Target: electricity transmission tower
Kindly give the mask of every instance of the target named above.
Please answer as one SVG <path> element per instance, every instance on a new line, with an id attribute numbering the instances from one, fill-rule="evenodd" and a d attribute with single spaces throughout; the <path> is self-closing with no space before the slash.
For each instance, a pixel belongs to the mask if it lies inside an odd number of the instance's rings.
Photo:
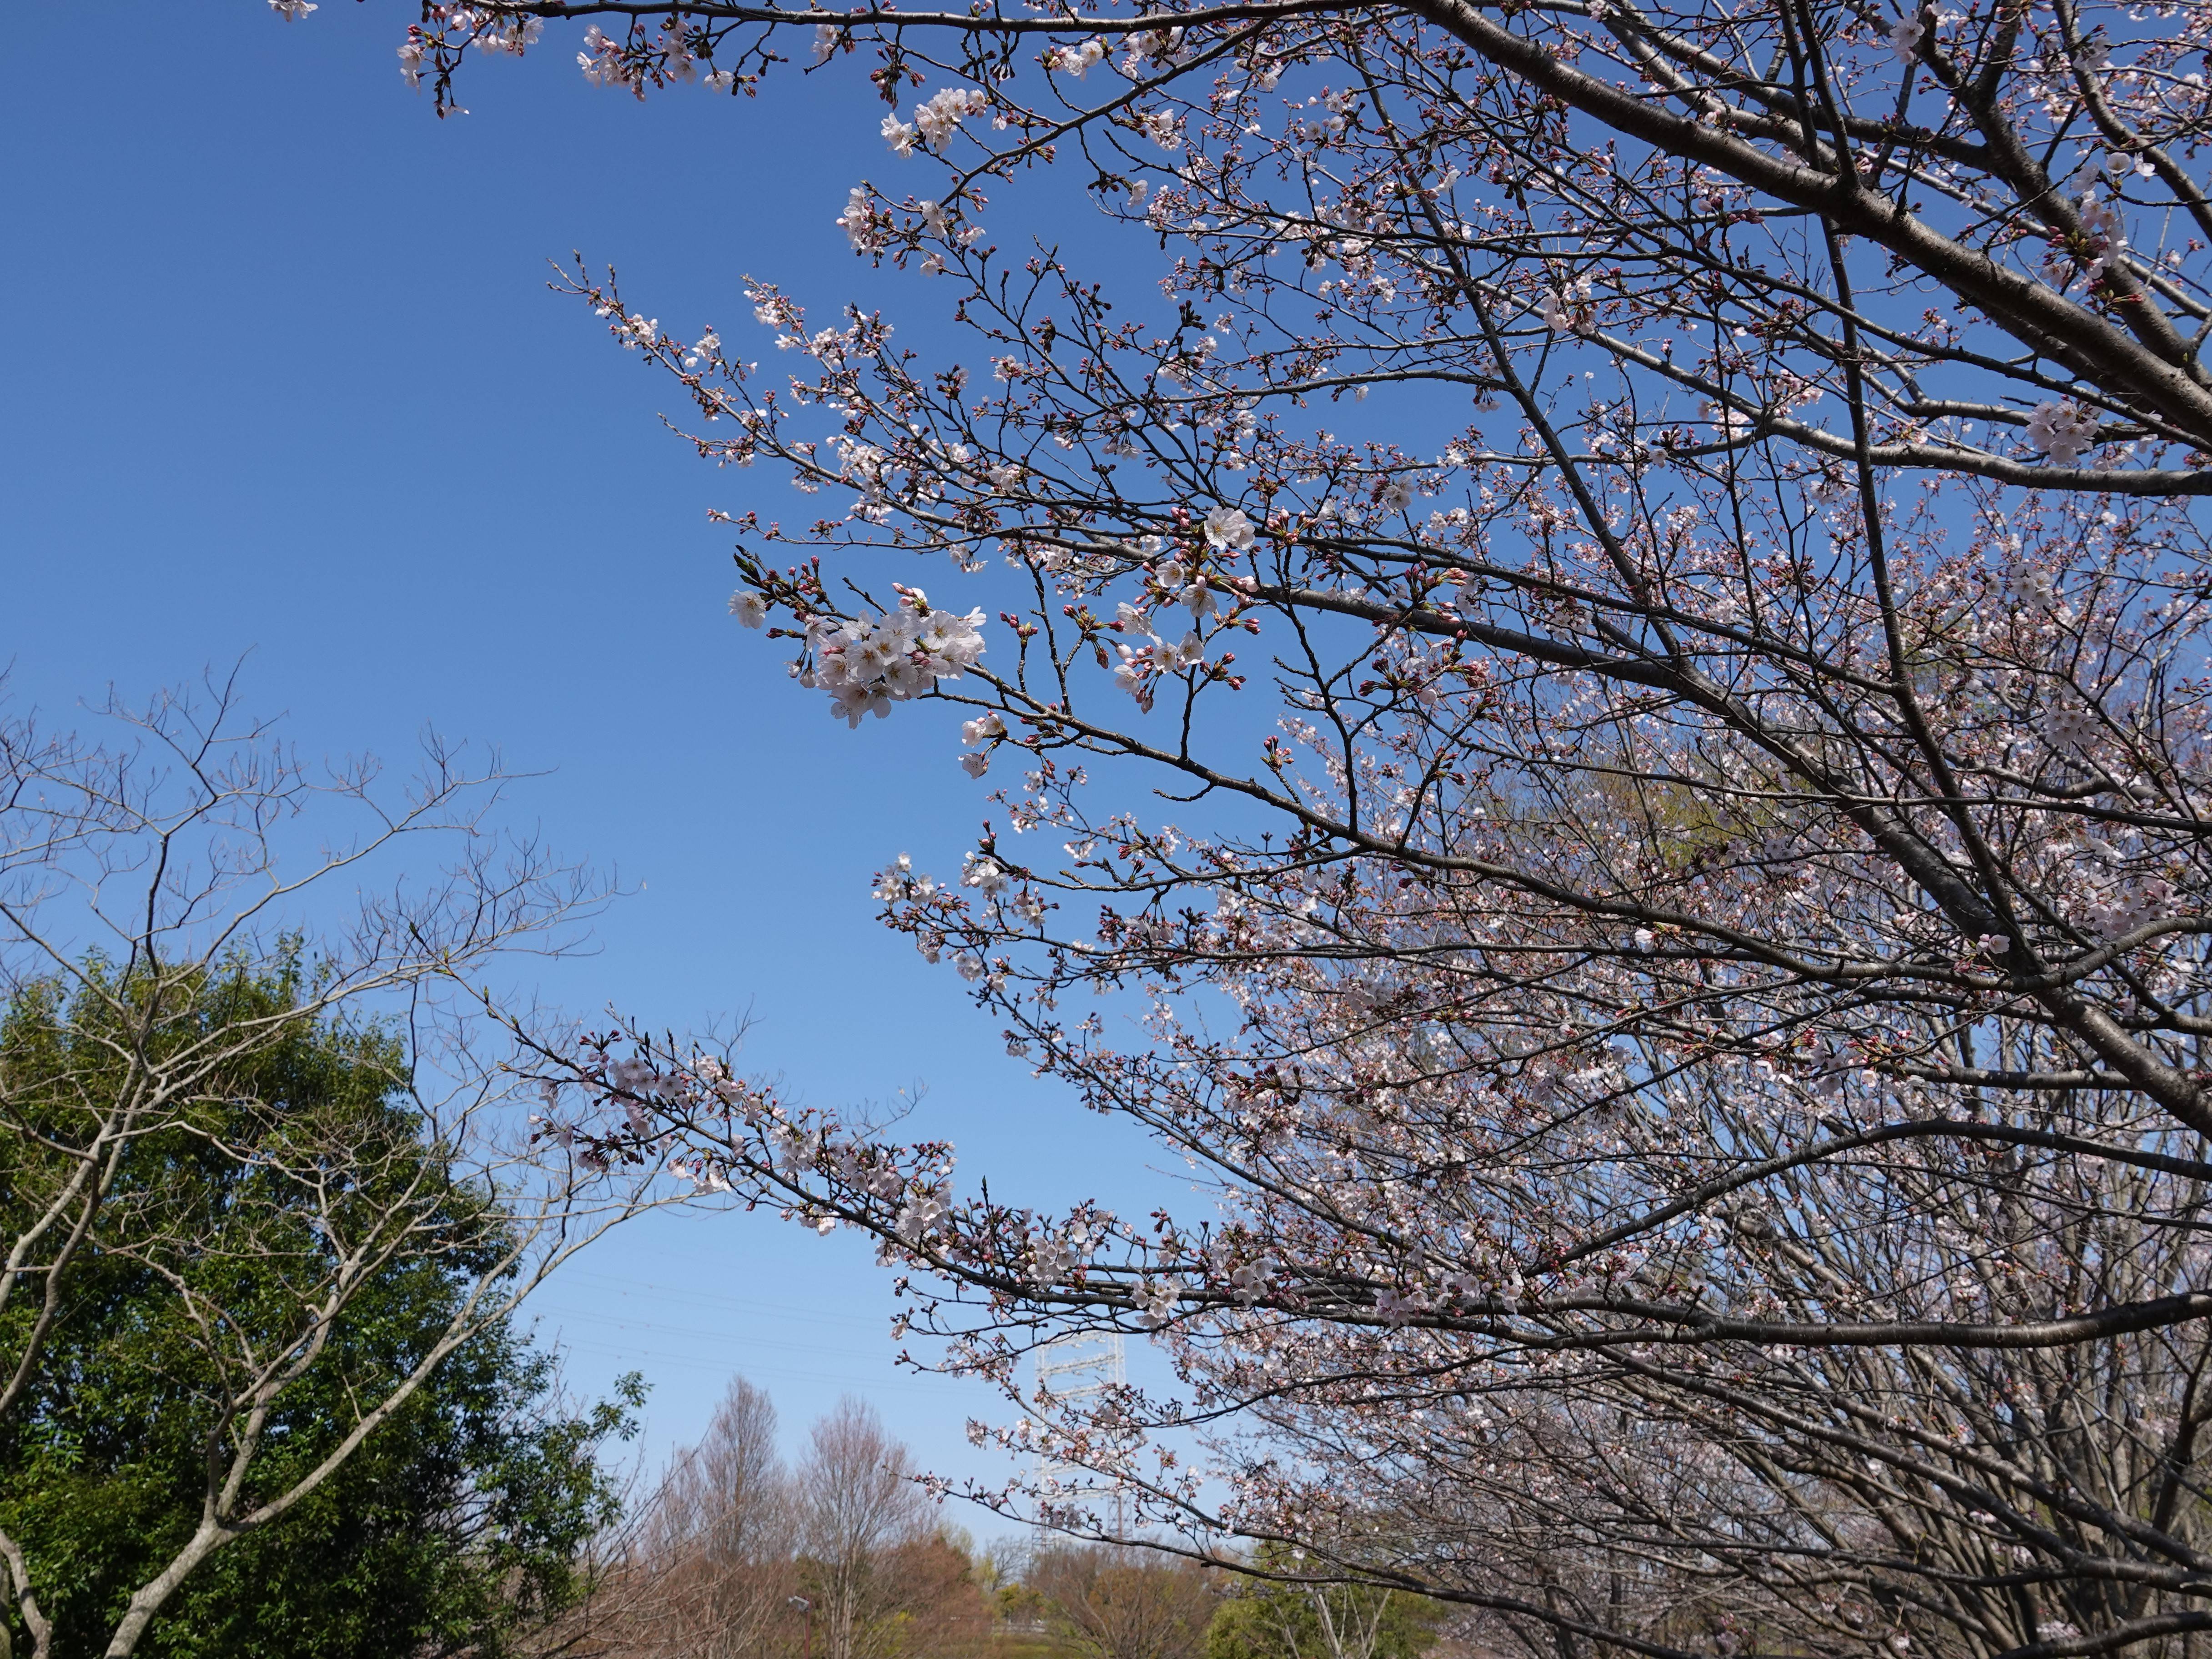
<path id="1" fill-rule="evenodd" d="M 1069 1333 L 1051 1339 L 1036 1349 L 1034 1359 L 1037 1387 L 1055 1406 L 1095 1398 L 1124 1384 L 1126 1377 L 1122 1339 L 1118 1331 Z M 1095 1472 L 1040 1453 L 1036 1464 L 1036 1485 L 1041 1493 L 1055 1491 L 1094 1495 Z M 1118 1480 L 1112 1490 L 1115 1534 L 1125 1533 L 1125 1497 Z"/>

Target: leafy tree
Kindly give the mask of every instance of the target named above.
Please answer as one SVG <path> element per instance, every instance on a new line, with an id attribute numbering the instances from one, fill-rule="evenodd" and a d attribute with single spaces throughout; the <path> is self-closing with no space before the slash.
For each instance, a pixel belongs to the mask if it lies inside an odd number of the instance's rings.
<path id="1" fill-rule="evenodd" d="M 319 1253 L 323 1212 L 296 1178 L 301 1153 L 343 1145 L 356 1158 L 328 1165 L 355 1205 L 389 1210 L 402 1198 L 456 1242 L 485 1221 L 486 1195 L 457 1180 L 449 1149 L 422 1137 L 402 1045 L 388 1030 L 328 1016 L 296 1018 L 313 981 L 296 943 L 260 963 L 241 957 L 197 979 L 188 1004 L 161 1021 L 151 1046 L 171 1054 L 254 1026 L 268 1035 L 234 1054 L 165 1126 L 131 1143 L 20 1409 L 0 1426 L 0 1523 L 37 1566 L 58 1650 L 97 1651 L 143 1583 L 178 1553 L 203 1518 L 211 1434 L 227 1390 L 209 1349 L 264 1309 L 292 1304 L 297 1262 Z M 616 1400 L 574 1412 L 557 1399 L 556 1365 L 502 1317 L 477 1328 L 328 1480 L 187 1577 L 148 1631 L 140 1650 L 179 1659 L 503 1650 L 513 1633 L 576 1598 L 579 1547 L 617 1507 L 597 1449 L 633 1432 L 641 1385 L 628 1378 Z M 269 1413 L 248 1495 L 289 1488 L 328 1457 L 370 1401 L 385 1400 L 448 1330 L 475 1275 L 497 1262 L 496 1226 L 469 1249 L 397 1256 L 373 1273 L 334 1321 L 325 1346 Z M 76 997 L 53 981 L 24 987 L 0 1014 L 0 1060 L 19 1132 L 0 1141 L 0 1211 L 15 1237 L 61 1162 L 37 1137 L 40 1126 L 125 1087 L 133 1058 L 117 1014 L 143 1001 L 149 988 L 94 964 Z M 15 1350 L 35 1310 L 20 1303 L 4 1314 Z"/>
<path id="2" fill-rule="evenodd" d="M 0 1571 L 8 1607 L 0 1650 L 136 1654 L 165 1611 L 222 1572 L 243 1593 L 281 1589 L 319 1640 L 341 1641 L 352 1604 L 387 1622 L 412 1616 L 377 1591 L 360 1539 L 388 1534 L 431 1559 L 441 1526 L 499 1569 L 519 1606 L 552 1591 L 531 1553 L 572 1526 L 558 1493 L 619 1419 L 586 1415 L 532 1449 L 531 1405 L 549 1392 L 509 1328 L 520 1301 L 568 1255 L 663 1196 L 659 1156 L 616 1165 L 527 1115 L 560 1091 L 528 1076 L 530 1057 L 574 1042 L 487 993 L 480 980 L 513 951 L 559 954 L 602 892 L 590 878 L 487 823 L 503 780 L 432 739 L 416 776 L 395 789 L 373 758 L 308 765 L 214 684 L 204 696 L 164 694 L 141 708 L 108 702 L 90 738 L 0 717 Z M 218 1641 L 226 1618 L 269 1640 L 235 1595 L 222 1616 L 170 1617 L 163 1641 Z M 327 1559 L 313 1577 L 272 1567 L 280 1538 L 324 1539 Z M 448 1472 L 406 1497 L 409 1443 L 447 1447 Z M 465 1580 L 418 1571 L 423 1603 L 459 1619 Z M 312 945 L 276 921 L 343 883 Z M 316 851 L 280 857 L 279 829 L 306 818 Z M 434 863 L 386 868 L 413 848 L 445 848 Z M 550 1485 L 519 1478 L 536 1460 Z"/>
<path id="3" fill-rule="evenodd" d="M 1206 1632 L 1206 1659 L 1418 1659 L 1435 1644 L 1439 1620 L 1438 1604 L 1406 1593 L 1363 1584 L 1314 1581 L 1303 1575 L 1304 1553 L 1273 1547 L 1259 1553 L 1255 1564 L 1266 1576 L 1242 1577 L 1214 1616 Z"/>

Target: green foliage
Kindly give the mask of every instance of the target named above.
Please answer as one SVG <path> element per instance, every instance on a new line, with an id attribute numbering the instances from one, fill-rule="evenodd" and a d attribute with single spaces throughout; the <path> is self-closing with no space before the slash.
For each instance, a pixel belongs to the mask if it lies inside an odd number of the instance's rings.
<path id="1" fill-rule="evenodd" d="M 191 1079 L 122 1158 L 89 1250 L 67 1279 L 63 1316 L 38 1362 L 33 1391 L 0 1428 L 0 1522 L 23 1545 L 60 1654 L 99 1652 L 133 1590 L 160 1570 L 201 1521 L 213 1451 L 225 1456 L 240 1429 L 220 1408 L 250 1354 L 281 1353 L 305 1297 L 329 1281 L 335 1254 L 405 1217 L 410 1243 L 381 1257 L 311 1365 L 276 1401 L 248 1479 L 250 1500 L 285 1490 L 322 1462 L 447 1331 L 468 1285 L 497 1258 L 501 1225 L 486 1194 L 461 1182 L 412 1108 L 402 1047 L 388 1032 L 299 1012 L 310 977 L 296 949 L 181 985 L 95 973 L 73 996 L 50 984 L 19 994 L 0 1015 L 0 1085 L 13 1125 L 0 1133 L 0 1224 L 13 1238 L 66 1168 L 39 1136 L 82 1145 L 86 1126 L 153 1074 Z M 578 1547 L 616 1508 L 596 1453 L 607 1438 L 631 1435 L 642 1385 L 626 1378 L 617 1399 L 579 1412 L 558 1401 L 554 1363 L 504 1322 L 477 1332 L 311 1496 L 274 1522 L 229 1540 L 185 1582 L 139 1649 L 161 1659 L 387 1659 L 422 1650 L 498 1655 L 516 1631 L 576 1599 Z M 21 1355 L 32 1305 L 0 1316 L 0 1358 Z"/>
<path id="2" fill-rule="evenodd" d="M 1206 1638 L 1206 1659 L 1418 1659 L 1436 1643 L 1442 1610 L 1437 1603 L 1418 1595 L 1360 1586 L 1307 1586 L 1243 1577 L 1209 1623 Z M 1256 1565 L 1271 1571 L 1296 1571 L 1295 1563 L 1279 1551 L 1268 1550 Z"/>

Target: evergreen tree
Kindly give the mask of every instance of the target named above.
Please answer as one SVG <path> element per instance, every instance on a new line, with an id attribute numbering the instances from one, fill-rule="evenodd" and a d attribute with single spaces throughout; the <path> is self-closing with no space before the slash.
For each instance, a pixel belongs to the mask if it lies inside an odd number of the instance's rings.
<path id="1" fill-rule="evenodd" d="M 253 1341 L 258 1316 L 276 1330 L 333 1246 L 331 1193 L 313 1191 L 319 1169 L 349 1187 L 339 1208 L 405 1206 L 452 1250 L 396 1250 L 350 1302 L 309 1370 L 276 1401 L 250 1480 L 281 1491 L 331 1455 L 370 1401 L 382 1401 L 442 1334 L 495 1253 L 501 1231 L 484 1188 L 457 1181 L 449 1151 L 428 1136 L 410 1100 L 404 1045 L 377 1025 L 298 1012 L 312 976 L 296 947 L 203 975 L 154 1018 L 125 1018 L 155 992 L 97 967 L 74 996 L 51 982 L 21 989 L 0 1014 L 0 1073 L 13 1121 L 0 1139 L 0 1214 L 13 1237 L 65 1167 L 40 1134 L 145 1071 L 149 1044 L 179 1055 L 197 1043 L 227 1056 L 185 1102 L 124 1148 L 91 1247 L 71 1263 L 62 1315 L 39 1349 L 31 1393 L 0 1428 L 0 1526 L 22 1546 L 61 1653 L 99 1652 L 130 1599 L 201 1522 L 212 1441 L 228 1437 L 216 1352 Z M 578 1410 L 559 1399 L 556 1364 L 505 1319 L 478 1330 L 305 1500 L 203 1561 L 167 1602 L 138 1650 L 168 1659 L 323 1658 L 507 1650 L 514 1636 L 580 1595 L 579 1547 L 617 1507 L 598 1449 L 632 1433 L 642 1385 L 625 1378 L 616 1399 Z M 38 1305 L 26 1299 L 0 1313 L 0 1340 L 16 1355 Z"/>

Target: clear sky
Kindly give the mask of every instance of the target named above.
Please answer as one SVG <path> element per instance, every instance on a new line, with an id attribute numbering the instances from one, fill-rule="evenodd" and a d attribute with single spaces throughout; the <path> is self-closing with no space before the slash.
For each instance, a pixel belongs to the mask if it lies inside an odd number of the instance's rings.
<path id="1" fill-rule="evenodd" d="M 789 513 L 800 499 L 765 473 L 714 473 L 658 425 L 669 385 L 615 349 L 580 305 L 548 294 L 546 261 L 580 248 L 679 332 L 746 323 L 740 274 L 771 275 L 820 305 L 854 296 L 925 318 L 932 295 L 917 278 L 869 275 L 832 223 L 850 183 L 884 165 L 877 106 L 860 81 L 781 86 L 754 103 L 685 91 L 647 103 L 585 86 L 562 39 L 526 60 L 471 64 L 465 118 L 440 123 L 398 77 L 394 52 L 412 7 L 333 0 L 289 27 L 258 0 L 121 0 L 97 9 L 22 6 L 9 15 L 10 94 L 0 105 L 13 323 L 0 336 L 0 658 L 12 661 L 15 697 L 58 712 L 112 684 L 136 695 L 247 657 L 246 697 L 308 748 L 404 755 L 422 727 L 502 745 L 512 765 L 544 773 L 519 794 L 519 817 L 641 889 L 603 923 L 594 958 L 559 969 L 548 992 L 585 1012 L 608 1005 L 676 1029 L 751 1009 L 750 1056 L 814 1103 L 879 1100 L 924 1081 L 923 1126 L 960 1144 L 965 1172 L 1045 1202 L 1146 1180 L 1143 1152 L 1028 1076 L 943 970 L 875 925 L 869 875 L 900 850 L 949 870 L 988 809 L 941 712 L 908 710 L 849 733 L 726 616 L 728 532 L 707 522 L 708 507 Z M 565 1273 L 538 1310 L 584 1392 L 635 1365 L 652 1380 L 647 1455 L 695 1436 L 732 1370 L 772 1389 L 793 1431 L 846 1389 L 866 1395 L 936 1468 L 988 1474 L 960 1431 L 975 1393 L 893 1369 L 887 1281 L 850 1235 L 823 1240 L 761 1218 L 685 1216 L 645 1223 Z"/>

